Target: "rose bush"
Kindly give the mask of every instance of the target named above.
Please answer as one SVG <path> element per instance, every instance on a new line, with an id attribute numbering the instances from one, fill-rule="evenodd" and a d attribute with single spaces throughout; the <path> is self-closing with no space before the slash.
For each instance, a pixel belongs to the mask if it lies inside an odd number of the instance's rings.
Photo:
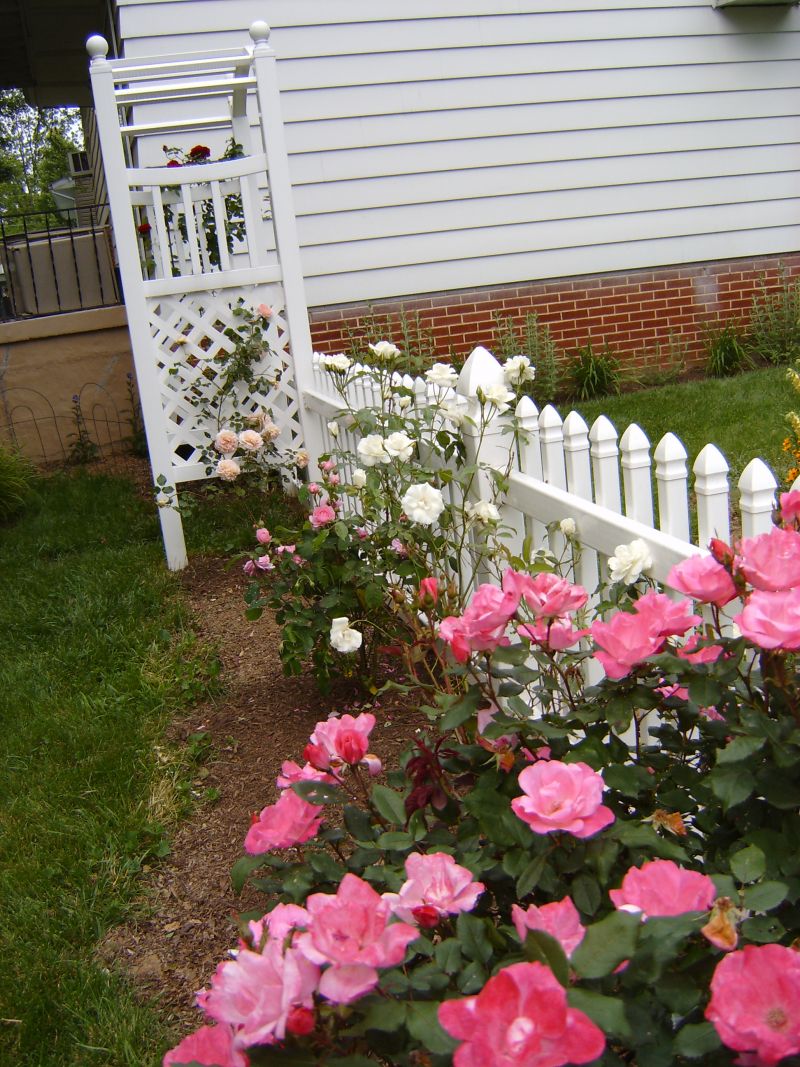
<path id="1" fill-rule="evenodd" d="M 462 602 L 461 611 L 431 583 L 408 600 L 427 612 L 414 637 L 419 652 L 439 664 L 427 687 L 430 730 L 377 782 L 367 752 L 373 717 L 317 723 L 306 751 L 306 766 L 286 764 L 277 786 L 303 806 L 279 821 L 280 845 L 268 834 L 233 870 L 235 885 L 250 884 L 267 894 L 264 919 L 244 926 L 237 959 L 223 965 L 197 1003 L 217 1027 L 204 1026 L 165 1057 L 165 1064 L 283 1064 L 365 1067 L 371 1063 L 468 1067 L 586 1063 L 664 1067 L 675 1064 L 798 1064 L 800 1055 L 800 712 L 793 601 L 800 579 L 788 565 L 783 570 L 790 588 L 753 588 L 747 577 L 782 573 L 771 553 L 791 560 L 800 536 L 788 523 L 794 542 L 770 533 L 736 548 L 715 544 L 713 554 L 744 603 L 728 602 L 729 587 L 717 574 L 690 562 L 677 566 L 670 583 L 693 593 L 707 614 L 636 584 L 615 591 L 616 605 L 602 622 L 587 615 L 584 590 L 555 576 L 546 580 L 512 568 Z M 746 625 L 749 608 L 768 597 L 779 642 Z M 580 667 L 592 656 L 606 669 L 600 684 L 587 686 Z M 627 634 L 638 642 L 633 656 L 609 646 L 608 634 Z M 555 626 L 583 632 L 570 646 L 550 638 Z"/>

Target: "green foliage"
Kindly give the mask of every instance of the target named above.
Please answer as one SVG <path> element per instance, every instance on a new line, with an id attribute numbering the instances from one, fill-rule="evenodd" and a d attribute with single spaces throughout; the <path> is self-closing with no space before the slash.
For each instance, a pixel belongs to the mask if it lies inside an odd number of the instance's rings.
<path id="1" fill-rule="evenodd" d="M 704 345 L 707 356 L 706 374 L 713 378 L 723 378 L 738 374 L 750 364 L 747 349 L 747 341 L 742 325 L 733 319 L 725 321 L 718 320 L 704 325 Z"/>
<path id="2" fill-rule="evenodd" d="M 359 319 L 356 325 L 346 322 L 344 326 L 348 341 L 345 354 L 355 360 L 364 358 L 367 346 L 392 337 L 404 354 L 404 359 L 398 369 L 403 373 L 414 375 L 420 373 L 437 358 L 437 343 L 432 325 L 424 323 L 419 311 L 408 312 L 402 305 L 397 313 L 381 315 L 377 314 L 371 309 Z"/>
<path id="3" fill-rule="evenodd" d="M 527 313 L 521 332 L 517 327 L 513 317 L 495 313 L 495 342 L 499 355 L 507 359 L 519 354 L 527 356 L 536 371 L 535 381 L 527 388 L 540 408 L 555 401 L 559 393 L 561 375 L 557 350 L 548 326 L 540 322 L 537 313 Z"/>
<path id="4" fill-rule="evenodd" d="M 6 522 L 18 514 L 23 508 L 32 491 L 35 475 L 32 465 L 16 450 L 0 445 L 0 524 Z"/>
<path id="5" fill-rule="evenodd" d="M 585 401 L 619 392 L 620 374 L 619 363 L 607 341 L 600 352 L 596 352 L 591 342 L 574 351 L 567 364 L 566 371 L 569 384 L 570 398 L 576 401 Z"/>
<path id="6" fill-rule="evenodd" d="M 626 375 L 627 381 L 635 383 L 638 388 L 652 388 L 677 382 L 685 373 L 689 347 L 688 342 L 675 332 L 670 332 L 666 345 L 658 342 L 651 348 L 644 351 L 642 355 L 642 366 L 636 370 L 634 375 Z"/>
<path id="7" fill-rule="evenodd" d="M 772 290 L 763 280 L 759 291 L 753 296 L 748 334 L 748 348 L 753 357 L 777 365 L 795 362 L 800 356 L 800 280 L 793 280 L 785 269 L 781 273 L 778 290 Z"/>

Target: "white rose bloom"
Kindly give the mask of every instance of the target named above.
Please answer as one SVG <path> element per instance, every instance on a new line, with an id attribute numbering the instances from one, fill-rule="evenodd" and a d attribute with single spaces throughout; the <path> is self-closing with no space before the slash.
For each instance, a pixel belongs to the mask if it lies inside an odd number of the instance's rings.
<path id="1" fill-rule="evenodd" d="M 500 522 L 500 514 L 498 509 L 494 504 L 489 501 L 480 500 L 475 502 L 467 502 L 465 506 L 465 510 L 469 518 L 477 522 L 488 524 Z"/>
<path id="2" fill-rule="evenodd" d="M 389 456 L 405 461 L 411 458 L 414 450 L 415 441 L 403 432 L 394 432 L 387 437 L 384 442 L 384 447 Z"/>
<path id="3" fill-rule="evenodd" d="M 339 427 L 338 422 L 334 421 L 327 422 L 327 428 L 330 434 L 334 439 L 338 438 L 339 432 Z"/>
<path id="4" fill-rule="evenodd" d="M 445 507 L 442 492 L 428 483 L 422 483 L 410 486 L 402 498 L 401 503 L 405 513 L 411 521 L 424 525 L 430 525 L 438 519 Z"/>
<path id="5" fill-rule="evenodd" d="M 504 377 L 508 383 L 514 386 L 518 386 L 527 381 L 533 381 L 535 378 L 535 370 L 527 356 L 522 355 L 518 355 L 508 359 L 503 366 Z"/>
<path id="6" fill-rule="evenodd" d="M 574 537 L 577 531 L 576 521 L 570 517 L 560 520 L 559 527 L 562 533 L 567 537 Z"/>
<path id="7" fill-rule="evenodd" d="M 365 487 L 367 480 L 366 472 L 360 468 L 356 468 L 352 473 L 352 485 L 358 489 Z"/>
<path id="8" fill-rule="evenodd" d="M 478 390 L 478 395 L 482 402 L 496 407 L 499 413 L 506 411 L 511 403 L 515 401 L 515 394 L 502 384 L 498 384 L 488 386 L 484 389 Z"/>
<path id="9" fill-rule="evenodd" d="M 378 464 L 386 464 L 390 462 L 391 458 L 384 446 L 384 440 L 380 434 L 370 434 L 358 441 L 357 452 L 360 459 L 363 464 L 368 467 L 374 466 Z"/>
<path id="10" fill-rule="evenodd" d="M 331 372 L 344 373 L 351 367 L 351 360 L 342 353 L 330 355 L 322 355 L 320 358 L 320 363 L 323 368 Z"/>
<path id="11" fill-rule="evenodd" d="M 216 436 L 214 442 L 214 446 L 217 451 L 224 454 L 234 453 L 237 449 L 239 444 L 239 437 L 235 431 L 228 429 L 222 429 Z"/>
<path id="12" fill-rule="evenodd" d="M 257 451 L 263 446 L 264 442 L 261 434 L 254 430 L 249 429 L 239 433 L 239 444 L 248 451 Z"/>
<path id="13" fill-rule="evenodd" d="M 379 360 L 390 360 L 400 355 L 400 349 L 390 342 L 385 340 L 381 340 L 375 344 L 369 344 L 368 347 Z"/>
<path id="14" fill-rule="evenodd" d="M 653 561 L 647 544 L 642 539 L 635 539 L 630 544 L 617 546 L 614 555 L 608 559 L 609 574 L 612 582 L 622 582 L 626 584 L 631 584 L 638 580 L 642 573 L 652 566 Z"/>
<path id="15" fill-rule="evenodd" d="M 361 647 L 363 638 L 360 632 L 350 627 L 348 617 L 339 617 L 332 620 L 330 632 L 330 643 L 335 650 L 342 653 L 353 653 Z"/>
<path id="16" fill-rule="evenodd" d="M 437 387 L 452 387 L 456 385 L 459 377 L 457 371 L 449 364 L 441 363 L 437 362 L 425 372 L 425 377 L 429 383 Z"/>
<path id="17" fill-rule="evenodd" d="M 466 412 L 459 403 L 444 402 L 438 406 L 438 410 L 442 417 L 456 427 L 461 426 L 466 416 Z"/>
<path id="18" fill-rule="evenodd" d="M 396 404 L 399 410 L 402 411 L 406 410 L 412 403 L 412 398 L 408 396 L 402 396 L 396 399 Z"/>
<path id="19" fill-rule="evenodd" d="M 219 478 L 225 481 L 233 481 L 238 477 L 241 472 L 241 468 L 235 460 L 227 458 L 223 458 L 218 461 L 216 468 L 216 473 Z"/>

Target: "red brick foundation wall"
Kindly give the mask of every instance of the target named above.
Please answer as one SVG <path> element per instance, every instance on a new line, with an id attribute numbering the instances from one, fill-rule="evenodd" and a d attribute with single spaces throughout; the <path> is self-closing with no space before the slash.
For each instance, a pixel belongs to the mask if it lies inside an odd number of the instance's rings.
<path id="1" fill-rule="evenodd" d="M 747 322 L 753 295 L 764 284 L 771 290 L 779 286 L 782 272 L 800 276 L 800 253 L 644 270 L 439 293 L 399 300 L 311 309 L 311 334 L 315 349 L 328 354 L 348 349 L 352 337 L 363 334 L 364 320 L 371 317 L 396 319 L 400 311 L 419 316 L 420 326 L 432 328 L 438 354 L 463 356 L 479 343 L 491 348 L 495 341 L 495 316 L 510 317 L 521 327 L 528 313 L 536 311 L 541 322 L 548 325 L 557 347 L 566 354 L 590 341 L 597 347 L 608 341 L 627 367 L 648 366 L 655 369 L 654 354 L 659 345 L 662 362 L 669 358 L 670 335 L 684 351 L 688 368 L 700 366 L 706 361 L 702 341 L 704 324 L 732 318 Z"/>

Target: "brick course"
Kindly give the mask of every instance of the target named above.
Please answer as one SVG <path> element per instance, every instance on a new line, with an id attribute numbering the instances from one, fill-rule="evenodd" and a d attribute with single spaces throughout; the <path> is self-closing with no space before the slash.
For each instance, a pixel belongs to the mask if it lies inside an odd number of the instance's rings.
<path id="1" fill-rule="evenodd" d="M 397 319 L 399 311 L 418 316 L 422 327 L 432 329 L 437 351 L 442 356 L 463 356 L 479 343 L 491 348 L 495 341 L 495 316 L 511 317 L 518 327 L 524 327 L 526 315 L 534 311 L 549 327 L 557 348 L 566 353 L 591 341 L 596 347 L 608 340 L 624 363 L 633 366 L 658 345 L 666 354 L 671 336 L 685 348 L 688 367 L 704 364 L 703 325 L 733 316 L 746 323 L 753 294 L 764 284 L 770 291 L 779 287 L 782 270 L 800 277 L 800 253 L 660 268 L 432 294 L 422 296 L 310 310 L 312 341 L 316 349 L 329 354 L 348 348 L 351 335 L 362 335 L 364 319 L 370 317 Z"/>

